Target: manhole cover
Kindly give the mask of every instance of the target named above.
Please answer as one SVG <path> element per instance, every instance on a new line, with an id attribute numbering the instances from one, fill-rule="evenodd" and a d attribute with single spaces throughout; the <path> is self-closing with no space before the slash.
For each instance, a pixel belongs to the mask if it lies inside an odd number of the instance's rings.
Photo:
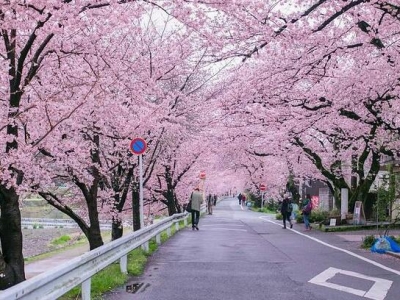
<path id="1" fill-rule="evenodd" d="M 135 284 L 127 285 L 126 288 L 126 292 L 131 293 L 136 293 L 143 285 L 143 283 L 133 283 Z"/>

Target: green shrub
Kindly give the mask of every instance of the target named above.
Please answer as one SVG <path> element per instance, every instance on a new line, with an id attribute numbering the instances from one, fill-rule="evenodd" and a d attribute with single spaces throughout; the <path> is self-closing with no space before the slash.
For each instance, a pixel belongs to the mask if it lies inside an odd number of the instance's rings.
<path id="1" fill-rule="evenodd" d="M 315 223 L 319 223 L 324 222 L 329 219 L 329 212 L 325 211 L 317 210 L 315 210 L 311 212 L 310 221 L 311 222 Z"/>
<path id="2" fill-rule="evenodd" d="M 365 236 L 362 240 L 362 243 L 361 247 L 365 249 L 371 248 L 376 240 L 376 239 L 374 235 L 367 235 L 369 236 Z"/>
<path id="3" fill-rule="evenodd" d="M 265 203 L 265 207 L 266 207 L 268 211 L 276 212 L 279 208 L 279 202 L 277 201 L 275 201 L 271 199 Z"/>
<path id="4" fill-rule="evenodd" d="M 313 210 L 310 215 L 309 218 L 310 223 L 323 223 L 327 221 L 328 220 L 329 212 L 325 211 L 315 210 Z M 301 211 L 296 211 L 296 222 L 299 223 L 303 223 L 303 216 L 301 213 Z"/>
<path id="5" fill-rule="evenodd" d="M 252 206 L 251 209 L 254 211 L 263 213 L 274 214 L 276 213 L 276 210 L 271 210 L 267 207 L 260 208 Z"/>
<path id="6" fill-rule="evenodd" d="M 282 214 L 281 213 L 277 213 L 276 216 L 276 220 L 282 220 L 283 218 Z"/>
<path id="7" fill-rule="evenodd" d="M 71 237 L 68 235 L 64 235 L 60 237 L 55 239 L 51 242 L 51 244 L 56 245 L 61 245 L 66 243 L 71 240 Z"/>

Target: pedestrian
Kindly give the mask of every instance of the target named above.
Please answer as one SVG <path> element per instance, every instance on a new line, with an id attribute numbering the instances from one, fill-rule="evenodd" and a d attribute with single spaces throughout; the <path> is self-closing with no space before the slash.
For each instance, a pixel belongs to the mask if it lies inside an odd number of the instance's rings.
<path id="1" fill-rule="evenodd" d="M 291 220 L 291 215 L 293 208 L 291 201 L 291 200 L 288 196 L 284 198 L 281 204 L 280 212 L 281 212 L 283 220 L 283 229 L 286 229 L 286 221 L 289 221 L 290 227 L 291 229 L 293 226 L 293 224 Z"/>
<path id="2" fill-rule="evenodd" d="M 307 230 L 311 230 L 313 228 L 310 226 L 309 217 L 310 216 L 312 209 L 312 205 L 311 198 L 310 194 L 306 194 L 306 198 L 304 199 L 302 203 L 303 205 L 302 210 L 303 220 L 305 225 L 305 229 Z"/>
<path id="3" fill-rule="evenodd" d="M 210 192 L 207 197 L 207 210 L 209 215 L 212 215 L 213 211 L 213 208 L 214 200 L 213 196 Z"/>
<path id="4" fill-rule="evenodd" d="M 218 198 L 217 194 L 214 194 L 213 199 L 214 197 L 214 205 L 215 207 L 218 199 Z"/>
<path id="5" fill-rule="evenodd" d="M 246 200 L 246 196 L 244 194 L 242 195 L 241 204 L 242 206 L 245 205 Z"/>
<path id="6" fill-rule="evenodd" d="M 203 193 L 201 192 L 199 187 L 196 187 L 191 195 L 190 202 L 191 200 L 191 205 L 192 225 L 192 230 L 199 230 L 198 226 L 200 215 L 200 207 L 204 200 L 203 197 Z"/>
<path id="7" fill-rule="evenodd" d="M 237 197 L 238 197 L 239 201 L 239 205 L 241 205 L 242 198 L 242 194 L 240 192 Z"/>

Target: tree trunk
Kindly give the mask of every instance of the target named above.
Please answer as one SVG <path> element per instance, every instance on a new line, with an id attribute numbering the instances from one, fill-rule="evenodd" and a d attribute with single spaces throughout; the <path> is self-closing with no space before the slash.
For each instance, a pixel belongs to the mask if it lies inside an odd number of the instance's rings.
<path id="1" fill-rule="evenodd" d="M 102 239 L 99 220 L 98 214 L 97 203 L 97 187 L 95 188 L 91 188 L 91 193 L 89 197 L 86 197 L 86 199 L 88 210 L 89 216 L 90 226 L 87 233 L 87 237 L 90 245 L 90 250 L 92 250 L 101 246 L 104 244 Z"/>
<path id="2" fill-rule="evenodd" d="M 5 289 L 21 282 L 25 280 L 24 263 L 22 248 L 23 250 L 22 244 L 21 217 L 19 207 L 19 197 L 14 189 L 6 189 L 5 187 L 0 185 L 0 207 L 1 211 L 0 222 L 0 235 L 2 252 L 0 258 L 0 289 Z"/>
<path id="3" fill-rule="evenodd" d="M 89 242 L 90 248 L 90 250 L 93 250 L 103 245 L 104 244 L 102 238 L 100 228 L 99 226 L 90 226 L 88 232 L 87 237 Z"/>
<path id="4" fill-rule="evenodd" d="M 123 235 L 123 228 L 121 220 L 118 218 L 113 217 L 112 224 L 112 235 L 111 240 L 113 241 L 117 239 L 122 237 Z"/>
<path id="5" fill-rule="evenodd" d="M 174 194 L 174 190 L 173 177 L 171 173 L 171 169 L 170 166 L 166 166 L 165 169 L 165 177 L 167 189 L 164 194 L 164 198 L 165 197 L 167 201 L 168 215 L 171 216 L 177 212 Z"/>

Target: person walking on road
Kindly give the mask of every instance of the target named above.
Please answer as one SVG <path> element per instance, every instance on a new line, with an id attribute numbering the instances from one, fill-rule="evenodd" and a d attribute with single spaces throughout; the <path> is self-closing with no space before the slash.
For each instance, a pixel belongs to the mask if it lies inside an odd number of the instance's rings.
<path id="1" fill-rule="evenodd" d="M 213 195 L 210 192 L 207 197 L 207 210 L 209 215 L 212 215 L 213 211 L 214 199 Z"/>
<path id="2" fill-rule="evenodd" d="M 192 226 L 192 230 L 199 230 L 198 226 L 200 215 L 200 207 L 204 200 L 203 197 L 203 193 L 201 192 L 199 187 L 196 187 L 193 192 L 190 199 L 191 203 Z"/>
<path id="3" fill-rule="evenodd" d="M 293 224 L 291 220 L 291 216 L 293 207 L 290 199 L 288 198 L 290 197 L 285 197 L 282 202 L 280 211 L 281 211 L 282 216 L 283 220 L 283 229 L 286 229 L 286 221 L 289 221 L 290 227 L 291 229 L 293 226 Z"/>
<path id="4" fill-rule="evenodd" d="M 241 204 L 243 208 L 243 204 L 244 206 L 246 202 L 246 198 L 245 194 L 243 194 L 241 200 Z"/>
<path id="5" fill-rule="evenodd" d="M 239 205 L 241 205 L 242 198 L 242 194 L 240 192 L 237 197 L 239 201 Z"/>
<path id="6" fill-rule="evenodd" d="M 306 194 L 306 198 L 304 200 L 302 204 L 303 204 L 302 210 L 303 220 L 305 225 L 305 229 L 307 230 L 311 230 L 313 228 L 310 226 L 309 217 L 311 213 L 312 207 L 311 197 L 310 194 Z"/>

